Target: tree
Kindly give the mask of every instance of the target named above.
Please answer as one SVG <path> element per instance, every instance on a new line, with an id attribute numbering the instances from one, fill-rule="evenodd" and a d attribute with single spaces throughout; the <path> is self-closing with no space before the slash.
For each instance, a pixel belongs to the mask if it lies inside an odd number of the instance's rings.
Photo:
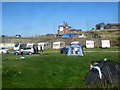
<path id="1" fill-rule="evenodd" d="M 23 37 L 19 34 L 16 34 L 16 37 Z"/>
<path id="2" fill-rule="evenodd" d="M 98 30 L 100 30 L 100 25 L 98 23 L 96 26 L 97 31 Z"/>
<path id="3" fill-rule="evenodd" d="M 96 29 L 101 30 L 101 28 L 104 28 L 106 24 L 103 22 L 101 23 L 100 23 L 96 25 Z"/>

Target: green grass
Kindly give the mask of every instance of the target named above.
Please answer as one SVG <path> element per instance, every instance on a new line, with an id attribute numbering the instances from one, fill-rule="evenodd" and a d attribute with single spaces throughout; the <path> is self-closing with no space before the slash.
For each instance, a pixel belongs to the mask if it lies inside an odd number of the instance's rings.
<path id="1" fill-rule="evenodd" d="M 119 47 L 113 47 L 109 48 L 84 48 L 84 51 L 119 51 L 120 50 Z M 46 49 L 48 50 L 43 50 L 46 51 L 60 51 L 60 49 Z"/>
<path id="2" fill-rule="evenodd" d="M 61 49 L 54 49 L 50 48 L 50 49 L 43 50 L 46 51 L 59 51 Z"/>
<path id="3" fill-rule="evenodd" d="M 105 58 L 119 62 L 118 59 L 118 53 L 114 53 L 108 52 L 104 53 L 98 52 L 85 52 L 85 56 L 84 57 L 72 56 L 67 56 L 63 54 L 57 53 L 49 53 L 49 55 L 47 55 L 43 53 L 37 55 L 33 55 L 27 56 L 29 58 L 24 59 L 20 59 L 21 56 L 19 54 L 18 56 L 11 54 L 3 54 L 2 60 L 3 58 L 3 60 L 7 58 L 8 58 L 8 60 L 2 62 L 3 68 L 2 66 L 3 71 L 2 80 L 3 78 L 2 84 L 3 82 L 3 88 L 90 88 L 90 86 L 85 84 L 84 82 L 85 76 L 89 70 L 89 65 L 91 62 L 92 61 L 102 60 Z M 110 87 L 111 89 L 111 86 Z"/>
<path id="4" fill-rule="evenodd" d="M 119 47 L 113 47 L 111 48 L 92 48 L 94 49 L 89 48 L 85 48 L 84 51 L 119 51 L 120 50 Z"/>

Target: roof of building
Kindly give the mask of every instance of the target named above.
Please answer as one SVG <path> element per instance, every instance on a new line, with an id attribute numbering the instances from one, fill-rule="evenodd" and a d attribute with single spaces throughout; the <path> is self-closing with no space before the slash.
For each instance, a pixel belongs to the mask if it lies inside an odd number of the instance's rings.
<path id="1" fill-rule="evenodd" d="M 65 27 L 72 28 L 70 26 L 59 25 L 59 27 L 62 27 L 67 28 Z"/>
<path id="2" fill-rule="evenodd" d="M 63 22 L 63 25 L 59 25 L 59 27 L 63 27 L 66 28 L 64 27 L 72 28 L 66 23 L 68 22 Z"/>
<path id="3" fill-rule="evenodd" d="M 109 23 L 106 25 L 120 25 L 120 23 Z"/>

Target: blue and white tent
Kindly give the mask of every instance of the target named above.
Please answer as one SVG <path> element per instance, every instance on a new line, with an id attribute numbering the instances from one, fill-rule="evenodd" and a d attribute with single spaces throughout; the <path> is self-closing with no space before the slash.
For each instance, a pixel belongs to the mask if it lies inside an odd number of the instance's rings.
<path id="1" fill-rule="evenodd" d="M 84 56 L 82 48 L 82 45 L 80 44 L 71 44 L 67 54 L 67 56 Z"/>

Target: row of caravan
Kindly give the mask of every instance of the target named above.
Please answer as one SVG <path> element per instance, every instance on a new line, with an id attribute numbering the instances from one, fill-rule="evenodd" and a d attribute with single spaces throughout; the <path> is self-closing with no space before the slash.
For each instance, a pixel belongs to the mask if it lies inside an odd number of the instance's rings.
<path id="1" fill-rule="evenodd" d="M 59 49 L 63 47 L 65 47 L 65 42 L 54 42 L 53 45 L 53 49 Z M 104 48 L 110 48 L 110 40 L 101 40 L 101 47 Z M 95 42 L 92 40 L 86 40 L 86 48 L 94 48 L 95 46 Z M 71 42 L 71 44 L 82 44 L 78 41 L 73 41 L 75 42 Z"/>
<path id="2" fill-rule="evenodd" d="M 101 47 L 104 48 L 110 48 L 110 40 L 101 40 Z M 86 48 L 94 48 L 95 46 L 95 44 L 93 40 L 86 40 Z"/>
<path id="3" fill-rule="evenodd" d="M 59 49 L 65 47 L 65 42 L 60 41 L 58 42 L 53 42 L 53 46 L 52 44 L 48 42 L 36 43 L 26 43 L 28 44 L 22 43 L 16 43 L 14 47 L 14 50 L 18 50 L 25 47 L 30 47 L 37 48 L 39 50 L 44 50 L 49 49 L 53 47 L 53 49 Z"/>
<path id="4" fill-rule="evenodd" d="M 65 42 L 54 42 L 53 45 L 53 49 L 59 49 L 63 47 L 65 47 Z M 110 48 L 110 40 L 101 40 L 101 47 L 104 48 Z M 86 40 L 86 48 L 94 48 L 95 46 L 95 42 L 92 40 Z M 72 42 L 70 43 L 72 44 L 82 44 L 78 41 L 74 41 Z"/>
<path id="5" fill-rule="evenodd" d="M 40 43 L 26 43 L 28 44 L 24 43 L 16 43 L 14 47 L 14 50 L 18 50 L 25 47 L 30 47 L 37 48 L 39 50 L 43 50 L 51 48 L 51 43 L 47 42 L 44 42 Z"/>
<path id="6" fill-rule="evenodd" d="M 29 47 L 33 47 L 38 49 L 39 50 L 43 50 L 53 48 L 54 49 L 58 49 L 62 48 L 66 46 L 65 42 L 61 41 L 57 41 L 59 42 L 53 42 L 53 44 L 49 42 L 34 43 L 23 43 L 9 44 L 5 44 L 1 43 L 0 45 L 0 49 L 2 47 L 9 48 L 10 46 L 11 50 L 13 48 L 15 50 L 19 50 L 20 48 Z M 101 47 L 104 48 L 110 48 L 110 41 L 108 40 L 101 40 Z M 86 40 L 86 48 L 94 48 L 95 46 L 95 42 L 92 40 Z M 71 44 L 80 44 L 80 42 L 78 41 L 73 41 L 75 42 L 71 42 Z"/>

